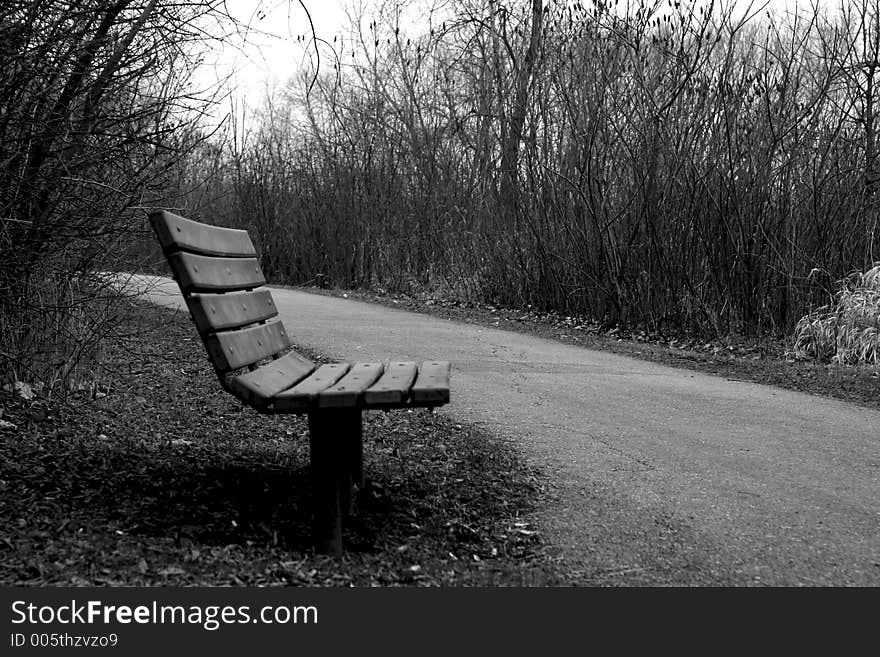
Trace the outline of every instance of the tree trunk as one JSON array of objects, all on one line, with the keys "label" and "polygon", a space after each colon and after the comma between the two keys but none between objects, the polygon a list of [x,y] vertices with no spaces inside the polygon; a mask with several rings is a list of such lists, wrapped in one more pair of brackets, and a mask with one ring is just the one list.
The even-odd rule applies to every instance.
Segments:
[{"label": "tree trunk", "polygon": [[504,133],[505,137],[502,147],[500,199],[503,218],[507,225],[516,228],[519,207],[518,178],[517,172],[520,146],[522,139],[528,105],[530,84],[533,76],[541,40],[543,24],[543,0],[532,0],[532,13],[530,34],[527,49],[521,65],[516,72],[516,82],[514,102]]}]

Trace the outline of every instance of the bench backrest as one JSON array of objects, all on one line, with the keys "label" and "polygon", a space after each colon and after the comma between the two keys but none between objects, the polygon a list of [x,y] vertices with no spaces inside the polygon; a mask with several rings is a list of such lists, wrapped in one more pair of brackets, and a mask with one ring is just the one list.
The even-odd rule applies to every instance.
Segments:
[{"label": "bench backrest", "polygon": [[215,369],[222,382],[229,371],[253,366],[260,361],[275,356],[292,345],[282,322],[278,321],[276,307],[261,270],[254,245],[246,231],[213,226],[190,220],[166,211],[150,213],[150,222],[157,236],[175,279],[179,286]]}]

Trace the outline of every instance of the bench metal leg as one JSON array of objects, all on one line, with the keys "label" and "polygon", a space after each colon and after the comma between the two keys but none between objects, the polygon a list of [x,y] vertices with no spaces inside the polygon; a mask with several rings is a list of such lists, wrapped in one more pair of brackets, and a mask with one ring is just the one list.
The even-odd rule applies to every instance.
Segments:
[{"label": "bench metal leg", "polygon": [[362,418],[360,409],[319,409],[309,413],[308,420],[309,424],[314,512],[314,540],[319,551],[342,555],[342,516],[353,514],[354,506],[352,483],[363,484],[362,449]]}]

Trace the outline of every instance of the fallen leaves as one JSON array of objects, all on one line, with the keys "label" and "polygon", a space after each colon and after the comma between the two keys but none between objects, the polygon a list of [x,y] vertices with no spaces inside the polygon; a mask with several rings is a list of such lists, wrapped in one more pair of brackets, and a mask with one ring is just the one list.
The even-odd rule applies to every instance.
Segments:
[{"label": "fallen leaves", "polygon": [[466,425],[422,412],[365,415],[365,467],[371,482],[358,498],[359,516],[346,530],[347,555],[341,560],[315,554],[311,544],[310,481],[305,418],[261,415],[243,407],[219,387],[187,319],[150,306],[133,312],[130,320],[141,327],[131,339],[108,348],[108,361],[117,365],[97,389],[78,391],[69,406],[34,396],[30,401],[13,388],[0,392],[0,583],[7,585],[191,585],[404,586],[518,584],[526,567],[539,572],[538,584],[556,579],[553,563],[540,564],[541,534],[518,533],[509,529],[541,499],[540,475],[530,470],[508,446]]},{"label": "fallen leaves", "polygon": [[33,387],[29,384],[21,381],[16,381],[12,384],[7,384],[4,386],[4,390],[13,392],[23,399],[27,401],[34,399],[35,395]]}]

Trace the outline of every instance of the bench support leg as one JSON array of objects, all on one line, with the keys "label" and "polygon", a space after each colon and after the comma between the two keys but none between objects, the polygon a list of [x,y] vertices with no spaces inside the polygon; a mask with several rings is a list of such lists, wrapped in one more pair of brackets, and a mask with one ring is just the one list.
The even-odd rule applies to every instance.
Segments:
[{"label": "bench support leg", "polygon": [[308,413],[310,440],[311,464],[313,485],[314,523],[313,528],[316,547],[320,552],[342,555],[342,515],[351,515],[354,509],[352,483],[363,485],[362,450],[362,417],[360,409],[320,409]]},{"label": "bench support leg", "polygon": [[346,427],[344,434],[346,445],[347,460],[352,483],[360,489],[364,487],[365,480],[363,468],[363,435],[362,412],[359,410],[346,411],[346,416],[344,420]]},{"label": "bench support leg", "polygon": [[310,441],[310,453],[313,494],[313,537],[317,551],[342,555],[342,535],[340,497],[341,480],[339,431],[332,415],[325,411],[315,411],[308,414]]}]

